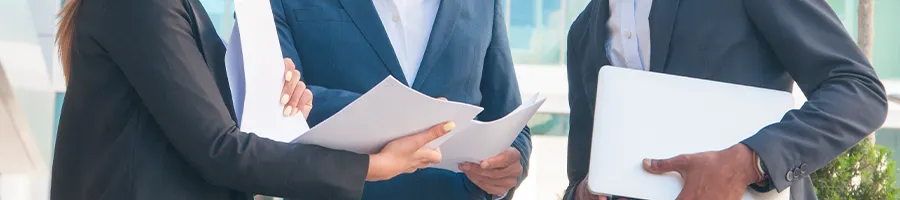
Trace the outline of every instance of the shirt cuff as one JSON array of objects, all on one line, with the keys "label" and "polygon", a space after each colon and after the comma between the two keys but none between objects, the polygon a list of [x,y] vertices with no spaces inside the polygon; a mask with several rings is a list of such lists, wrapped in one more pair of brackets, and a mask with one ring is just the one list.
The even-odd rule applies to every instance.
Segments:
[{"label": "shirt cuff", "polygon": [[508,192],[506,193],[505,193],[501,195],[494,195],[492,194],[490,195],[492,200],[499,200],[505,198],[507,196]]}]

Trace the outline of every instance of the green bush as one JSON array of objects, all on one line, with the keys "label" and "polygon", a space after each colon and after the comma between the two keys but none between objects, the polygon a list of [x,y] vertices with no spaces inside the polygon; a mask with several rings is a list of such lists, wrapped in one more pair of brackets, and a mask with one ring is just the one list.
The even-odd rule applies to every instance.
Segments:
[{"label": "green bush", "polygon": [[892,152],[889,148],[873,144],[867,139],[855,146],[818,171],[814,172],[811,176],[813,182],[819,199],[828,200],[891,200],[898,199],[900,192],[900,188],[895,186],[895,182],[897,173],[896,162],[890,159]]}]

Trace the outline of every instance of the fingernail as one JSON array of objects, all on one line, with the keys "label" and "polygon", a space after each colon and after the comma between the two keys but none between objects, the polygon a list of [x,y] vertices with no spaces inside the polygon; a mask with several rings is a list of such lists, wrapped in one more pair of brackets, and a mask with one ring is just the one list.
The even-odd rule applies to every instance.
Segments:
[{"label": "fingernail", "polygon": [[286,105],[288,102],[290,98],[291,97],[287,94],[283,94],[283,96],[282,96],[280,101],[282,105]]},{"label": "fingernail", "polygon": [[445,123],[444,127],[443,125],[443,129],[445,132],[449,132],[453,130],[454,128],[455,130],[456,124],[453,122],[447,122],[449,123]]},{"label": "fingernail", "polygon": [[286,106],[283,112],[284,117],[285,116],[289,116],[293,110],[294,109],[290,106]]},{"label": "fingernail", "polygon": [[291,112],[291,116],[295,116],[300,110],[299,106],[298,108],[293,108]]},{"label": "fingernail", "polygon": [[292,77],[293,73],[289,71],[290,72],[285,73],[285,80],[288,81],[292,79]]},{"label": "fingernail", "polygon": [[646,158],[642,160],[642,162],[644,166],[649,168],[651,165],[651,160]]},{"label": "fingernail", "polygon": [[483,160],[480,164],[480,167],[483,169],[488,169],[486,168],[490,167],[489,163],[484,161]]}]

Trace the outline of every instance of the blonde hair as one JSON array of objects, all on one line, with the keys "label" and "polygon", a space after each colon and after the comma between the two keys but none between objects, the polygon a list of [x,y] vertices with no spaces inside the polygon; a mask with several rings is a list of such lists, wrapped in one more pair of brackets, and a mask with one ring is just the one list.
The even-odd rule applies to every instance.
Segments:
[{"label": "blonde hair", "polygon": [[72,44],[75,28],[75,15],[82,0],[66,0],[66,3],[57,15],[60,20],[58,26],[57,34],[55,40],[58,46],[58,53],[61,61],[66,82],[68,82],[71,66]]}]

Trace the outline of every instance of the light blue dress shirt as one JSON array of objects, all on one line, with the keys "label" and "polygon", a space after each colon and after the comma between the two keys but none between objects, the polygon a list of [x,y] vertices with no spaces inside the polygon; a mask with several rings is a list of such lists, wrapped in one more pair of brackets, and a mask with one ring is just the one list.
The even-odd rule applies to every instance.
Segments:
[{"label": "light blue dress shirt", "polygon": [[649,14],[651,9],[653,0],[609,0],[610,17],[606,24],[609,32],[606,44],[607,56],[613,66],[644,70],[649,70],[650,46]]}]

